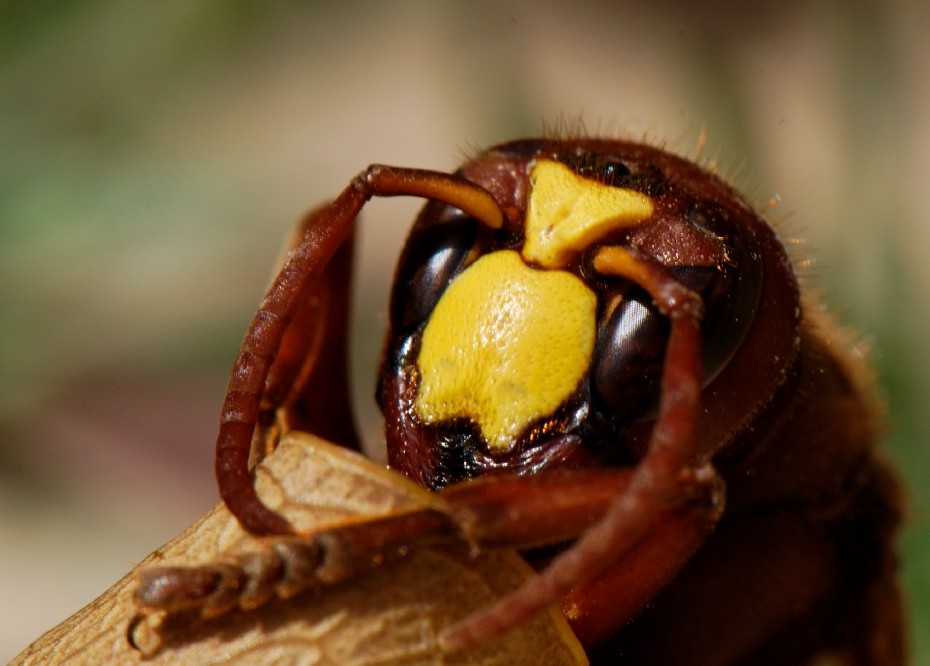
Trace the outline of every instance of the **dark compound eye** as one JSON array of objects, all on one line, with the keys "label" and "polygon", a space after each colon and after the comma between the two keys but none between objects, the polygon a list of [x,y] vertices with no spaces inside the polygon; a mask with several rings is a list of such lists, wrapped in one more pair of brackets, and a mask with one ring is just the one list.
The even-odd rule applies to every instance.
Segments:
[{"label": "dark compound eye", "polygon": [[643,290],[636,288],[617,306],[600,328],[593,361],[593,388],[595,395],[607,405],[613,413],[622,420],[631,419],[657,403],[666,345],[670,329],[669,321],[652,306],[651,299]]},{"label": "dark compound eye", "polygon": [[424,321],[432,311],[452,277],[458,272],[474,246],[478,235],[479,223],[474,218],[459,217],[426,228],[415,236],[410,238],[398,268],[391,299],[391,318],[394,331],[404,332]]},{"label": "dark compound eye", "polygon": [[[705,384],[711,382],[729,361],[745,336],[755,316],[762,280],[759,258],[748,250],[741,236],[732,232],[724,211],[708,202],[697,202],[687,209],[688,222],[714,239],[714,244],[720,244],[722,260],[715,265],[685,265],[667,267],[678,281],[700,295],[706,308],[702,322],[702,357]],[[660,392],[660,382],[670,326],[666,318],[657,311],[648,295],[638,289],[632,289],[602,324],[599,330],[592,375],[594,393],[623,421],[635,417],[656,406]]]}]

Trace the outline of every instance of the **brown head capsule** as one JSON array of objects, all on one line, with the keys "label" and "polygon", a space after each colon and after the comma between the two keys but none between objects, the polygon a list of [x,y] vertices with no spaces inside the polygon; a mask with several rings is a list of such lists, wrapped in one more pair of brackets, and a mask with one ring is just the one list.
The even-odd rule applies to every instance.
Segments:
[{"label": "brown head capsule", "polygon": [[[363,205],[371,196],[416,196],[429,200],[411,231],[397,269],[377,396],[384,413],[390,466],[447,497],[459,534],[473,543],[520,547],[541,572],[532,582],[444,635],[446,649],[460,649],[517,625],[550,603],[559,602],[594,661],[637,660],[664,663],[800,662],[830,653],[855,663],[898,664],[904,658],[892,545],[900,504],[894,480],[874,455],[875,428],[867,388],[839,337],[803,299],[788,257],[770,226],[734,189],[708,170],[655,147],[633,142],[583,138],[526,140],[501,145],[478,155],[453,174],[375,166],[363,171],[334,202],[313,212],[251,326],[232,373],[217,446],[217,471],[222,497],[244,526],[257,533],[289,533],[289,524],[258,501],[249,474],[249,456],[270,450],[280,429],[307,428],[352,446],[355,439],[345,406],[345,303],[352,228]],[[423,537],[421,526],[408,537],[412,547]]]}]

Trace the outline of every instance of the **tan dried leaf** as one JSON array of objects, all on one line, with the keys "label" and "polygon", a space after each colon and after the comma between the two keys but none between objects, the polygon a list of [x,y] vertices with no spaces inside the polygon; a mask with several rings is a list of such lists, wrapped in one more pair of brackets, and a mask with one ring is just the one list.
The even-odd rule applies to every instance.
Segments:
[{"label": "tan dried leaf", "polygon": [[[561,614],[555,608],[506,636],[464,654],[443,654],[436,641],[440,631],[515,587],[532,574],[527,565],[512,551],[489,552],[473,560],[462,546],[421,549],[353,581],[319,591],[310,590],[284,601],[276,599],[253,611],[231,613],[215,619],[179,622],[150,615],[132,633],[149,657],[131,646],[126,633],[135,611],[132,599],[139,570],[152,566],[209,564],[223,557],[263,549],[262,541],[245,532],[221,504],[167,545],[157,550],[95,601],[38,639],[11,663],[16,664],[253,664],[375,665],[400,664],[584,664],[587,659]],[[268,504],[285,515],[299,530],[308,531],[372,516],[436,506],[438,498],[371,461],[309,435],[292,432],[258,469],[257,491]]]}]

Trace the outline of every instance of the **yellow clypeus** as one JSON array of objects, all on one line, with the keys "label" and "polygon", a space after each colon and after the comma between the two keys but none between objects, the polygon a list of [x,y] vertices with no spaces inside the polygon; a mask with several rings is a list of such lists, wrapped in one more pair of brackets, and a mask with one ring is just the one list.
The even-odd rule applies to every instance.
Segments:
[{"label": "yellow clypeus", "polygon": [[476,423],[490,446],[496,450],[508,449],[530,422],[553,413],[572,393],[587,374],[595,341],[596,296],[579,278],[565,271],[540,270],[529,267],[516,251],[500,251],[483,256],[450,283],[434,310],[423,333],[417,365],[421,376],[415,411],[424,422],[435,423],[454,417],[467,417]]}]

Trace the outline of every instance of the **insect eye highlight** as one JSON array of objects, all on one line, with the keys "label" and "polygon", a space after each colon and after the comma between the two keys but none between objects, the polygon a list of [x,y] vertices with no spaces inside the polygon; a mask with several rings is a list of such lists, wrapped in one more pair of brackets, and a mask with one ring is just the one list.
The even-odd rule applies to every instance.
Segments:
[{"label": "insect eye highlight", "polygon": [[583,153],[567,153],[560,155],[557,159],[567,166],[576,174],[604,185],[638,191],[652,198],[658,198],[668,190],[668,182],[663,172],[652,164],[631,162],[610,154]]},{"label": "insect eye highlight", "polygon": [[476,243],[479,231],[479,221],[469,217],[459,217],[442,223],[429,226],[409,241],[399,266],[393,287],[391,316],[392,328],[399,333],[406,332],[423,322],[433,310],[453,276],[460,271]]},{"label": "insect eye highlight", "polygon": [[577,174],[589,178],[610,186],[620,186],[624,179],[632,174],[631,169],[623,162],[616,158],[608,156],[597,155],[581,164],[575,170]]},{"label": "insect eye highlight", "polygon": [[644,412],[658,402],[660,382],[670,324],[657,310],[646,293],[637,288],[625,295],[621,303],[599,327],[598,340],[593,360],[592,387],[594,395],[607,406],[616,417],[622,420],[628,420]]},{"label": "insect eye highlight", "polygon": [[558,160],[570,168],[573,172],[582,177],[610,186],[621,186],[622,180],[633,173],[632,169],[622,160],[616,156],[581,152],[583,153],[567,153],[559,156]]}]

